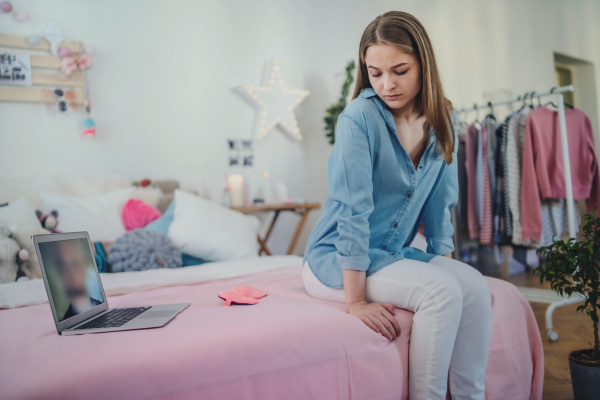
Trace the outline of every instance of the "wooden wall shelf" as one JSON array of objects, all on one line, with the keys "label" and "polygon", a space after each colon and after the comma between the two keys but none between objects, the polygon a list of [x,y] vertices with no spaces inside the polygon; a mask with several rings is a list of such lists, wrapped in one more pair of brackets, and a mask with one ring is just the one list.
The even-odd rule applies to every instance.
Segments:
[{"label": "wooden wall shelf", "polygon": [[[27,37],[7,34],[0,34],[0,53],[7,52],[30,55],[32,72],[32,86],[5,86],[0,84],[0,101],[7,102],[21,102],[44,103],[44,90],[59,88],[72,89],[75,93],[75,102],[80,105],[84,105],[86,80],[83,71],[77,70],[70,76],[63,73],[60,67],[60,58],[51,54],[50,45],[44,38],[39,45],[30,45]],[[80,53],[82,49],[82,43],[65,39],[60,45],[69,47],[73,53]]]}]

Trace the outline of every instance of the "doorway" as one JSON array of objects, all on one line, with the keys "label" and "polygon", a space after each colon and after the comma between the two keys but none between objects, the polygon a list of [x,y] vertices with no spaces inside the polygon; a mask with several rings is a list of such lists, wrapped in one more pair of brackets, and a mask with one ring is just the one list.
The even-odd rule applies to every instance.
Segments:
[{"label": "doorway", "polygon": [[594,68],[594,64],[588,61],[554,52],[554,58],[557,86],[562,86],[572,84],[574,87],[574,92],[570,93],[564,93],[564,101],[580,109],[586,113],[590,120],[594,134],[597,156],[600,156],[600,129],[596,88],[596,80]]}]

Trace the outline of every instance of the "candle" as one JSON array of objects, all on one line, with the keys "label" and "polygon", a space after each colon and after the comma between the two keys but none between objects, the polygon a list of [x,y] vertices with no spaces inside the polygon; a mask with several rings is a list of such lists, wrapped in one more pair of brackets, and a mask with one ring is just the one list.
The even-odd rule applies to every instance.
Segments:
[{"label": "candle", "polygon": [[228,180],[230,200],[230,206],[233,208],[240,208],[244,206],[244,180],[243,176],[239,174],[229,175]]}]

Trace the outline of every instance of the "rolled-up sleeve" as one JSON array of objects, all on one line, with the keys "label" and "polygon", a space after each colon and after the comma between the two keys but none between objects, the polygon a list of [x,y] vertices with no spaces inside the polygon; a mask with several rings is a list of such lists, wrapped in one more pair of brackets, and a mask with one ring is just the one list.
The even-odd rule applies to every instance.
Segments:
[{"label": "rolled-up sleeve", "polygon": [[371,261],[368,255],[370,235],[368,219],[374,208],[373,200],[372,161],[369,142],[366,132],[356,121],[343,113],[338,120],[336,128],[336,142],[329,159],[327,175],[330,199],[339,204],[339,214],[337,220],[338,239],[334,242],[338,253],[336,258],[342,269],[365,271],[369,268]]},{"label": "rolled-up sleeve", "polygon": [[451,211],[456,205],[458,201],[458,175],[457,160],[458,138],[456,138],[456,143],[453,154],[453,161],[443,169],[442,175],[438,178],[439,182],[437,189],[425,210],[424,217],[424,233],[427,243],[427,253],[441,255],[451,253],[454,249],[454,244],[453,239],[454,229],[451,219]]}]

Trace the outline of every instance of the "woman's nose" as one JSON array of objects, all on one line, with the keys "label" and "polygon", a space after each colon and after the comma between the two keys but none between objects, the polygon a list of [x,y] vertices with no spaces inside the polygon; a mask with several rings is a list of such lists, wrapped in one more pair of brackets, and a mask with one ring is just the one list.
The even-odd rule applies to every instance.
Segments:
[{"label": "woman's nose", "polygon": [[392,90],[396,87],[396,83],[394,77],[391,75],[387,75],[385,79],[384,80],[384,89],[387,90]]}]

